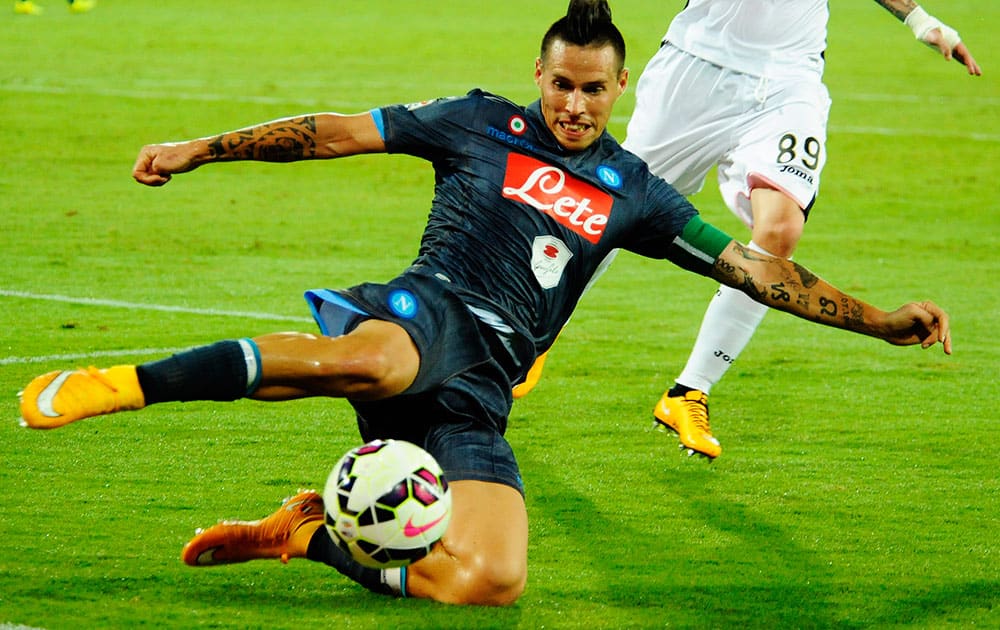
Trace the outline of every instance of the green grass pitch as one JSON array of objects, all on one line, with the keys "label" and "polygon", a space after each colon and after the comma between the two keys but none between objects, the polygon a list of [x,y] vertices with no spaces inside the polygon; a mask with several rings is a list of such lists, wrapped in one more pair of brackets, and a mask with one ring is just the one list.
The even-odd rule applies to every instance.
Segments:
[{"label": "green grass pitch", "polygon": [[[624,255],[585,300],[553,351],[538,390],[514,406],[509,435],[525,475],[531,527],[528,589],[517,605],[498,611],[374,597],[328,568],[306,562],[265,562],[195,571],[179,562],[179,550],[195,529],[220,519],[263,517],[299,487],[322,487],[330,466],[359,439],[344,401],[165,405],[40,433],[19,428],[16,393],[37,373],[78,365],[132,363],[220,339],[291,329],[313,330],[301,291],[390,278],[413,258],[431,193],[431,168],[412,157],[374,156],[296,165],[232,164],[209,166],[155,191],[132,182],[129,170],[141,144],[207,135],[309,110],[351,112],[484,88],[525,103],[538,96],[531,75],[540,35],[565,8],[565,2],[227,2],[103,0],[94,12],[72,16],[58,0],[48,0],[44,16],[0,15],[0,224],[0,625],[57,628],[177,627],[736,628],[1000,627],[1000,437],[998,384],[1000,109],[1000,2],[926,0],[925,8],[959,30],[985,71],[977,80],[936,56],[874,2],[833,2],[826,77],[834,101],[823,189],[796,257],[815,272],[884,309],[927,297],[951,310],[956,354],[895,347],[772,312],[712,399],[713,426],[726,451],[714,464],[680,456],[675,441],[649,429],[651,405],[681,368],[715,284],[665,264]],[[680,2],[614,1],[612,7],[628,43],[633,85]],[[747,233],[723,208],[711,179],[694,199],[708,219],[743,240]],[[632,87],[617,107],[611,130],[621,139],[633,102]]]}]

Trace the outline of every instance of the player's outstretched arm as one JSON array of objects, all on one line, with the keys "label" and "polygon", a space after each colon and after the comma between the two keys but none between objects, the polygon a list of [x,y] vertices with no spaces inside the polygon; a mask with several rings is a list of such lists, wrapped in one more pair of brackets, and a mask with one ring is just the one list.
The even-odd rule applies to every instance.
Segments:
[{"label": "player's outstretched arm", "polygon": [[980,67],[960,37],[956,30],[944,24],[929,14],[913,0],[874,0],[886,9],[909,27],[916,38],[931,47],[936,49],[948,60],[955,59],[964,65],[970,75],[978,76],[982,74]]},{"label": "player's outstretched arm", "polygon": [[385,151],[385,145],[370,113],[351,115],[325,113],[304,115],[267,122],[243,129],[188,141],[148,145],[141,149],[133,169],[133,177],[140,183],[152,186],[160,186],[170,181],[172,175],[190,171],[206,163],[245,160],[281,162],[315,159],[327,159],[352,155]]},{"label": "player's outstretched arm", "polygon": [[785,259],[770,257],[753,251],[733,240],[716,261],[712,276],[722,283],[743,291],[752,298],[770,307],[788,312],[808,320],[876,337],[895,345],[920,345],[925,349],[939,342],[943,344],[944,352],[950,355],[952,350],[948,314],[932,302],[909,303],[892,312],[886,312],[845,293],[821,279],[799,264]]}]

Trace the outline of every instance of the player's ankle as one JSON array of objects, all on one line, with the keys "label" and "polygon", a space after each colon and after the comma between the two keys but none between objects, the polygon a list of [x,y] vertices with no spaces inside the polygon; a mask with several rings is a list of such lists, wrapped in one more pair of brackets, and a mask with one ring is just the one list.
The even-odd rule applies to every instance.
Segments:
[{"label": "player's ankle", "polygon": [[676,382],[668,391],[668,396],[673,397],[678,397],[683,396],[689,392],[695,389]]}]

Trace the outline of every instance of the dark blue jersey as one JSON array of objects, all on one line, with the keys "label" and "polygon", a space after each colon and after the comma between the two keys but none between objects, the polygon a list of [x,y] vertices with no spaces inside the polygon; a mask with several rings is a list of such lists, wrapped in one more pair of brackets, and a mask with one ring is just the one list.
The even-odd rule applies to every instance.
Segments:
[{"label": "dark blue jersey", "polygon": [[417,104],[389,106],[372,112],[389,152],[410,154],[431,161],[435,170],[435,195],[414,268],[448,281],[455,292],[484,320],[494,315],[533,342],[538,351],[548,348],[564,325],[598,266],[613,249],[621,248],[650,258],[665,258],[694,271],[706,274],[728,238],[712,230],[713,238],[687,238],[706,229],[691,204],[663,180],[651,174],[645,164],[606,133],[584,151],[568,152],[558,144],[543,120],[538,101],[524,108],[500,97],[476,90],[463,97],[441,99]]}]

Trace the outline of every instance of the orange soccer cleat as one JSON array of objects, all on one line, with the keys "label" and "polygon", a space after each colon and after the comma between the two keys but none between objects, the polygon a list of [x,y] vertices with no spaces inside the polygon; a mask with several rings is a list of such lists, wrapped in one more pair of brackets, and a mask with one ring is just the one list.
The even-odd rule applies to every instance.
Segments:
[{"label": "orange soccer cleat", "polygon": [[19,395],[23,426],[38,429],[52,429],[89,417],[121,411],[139,409],[145,406],[145,399],[139,384],[135,366],[124,365],[105,369],[92,367],[68,371],[54,371],[33,379]]},{"label": "orange soccer cleat", "polygon": [[668,429],[677,434],[681,443],[681,448],[687,448],[689,456],[697,453],[712,459],[719,456],[722,450],[718,440],[712,435],[709,420],[707,395],[699,390],[691,390],[681,396],[670,396],[665,392],[654,408],[654,415],[656,426]]},{"label": "orange soccer cleat", "polygon": [[291,558],[305,557],[311,537],[324,522],[324,504],[321,495],[311,490],[304,490],[285,500],[280,508],[270,516],[254,521],[223,521],[206,529],[197,531],[195,536],[183,548],[181,559],[190,566],[207,566],[237,563],[258,559],[278,558],[285,564]]}]

